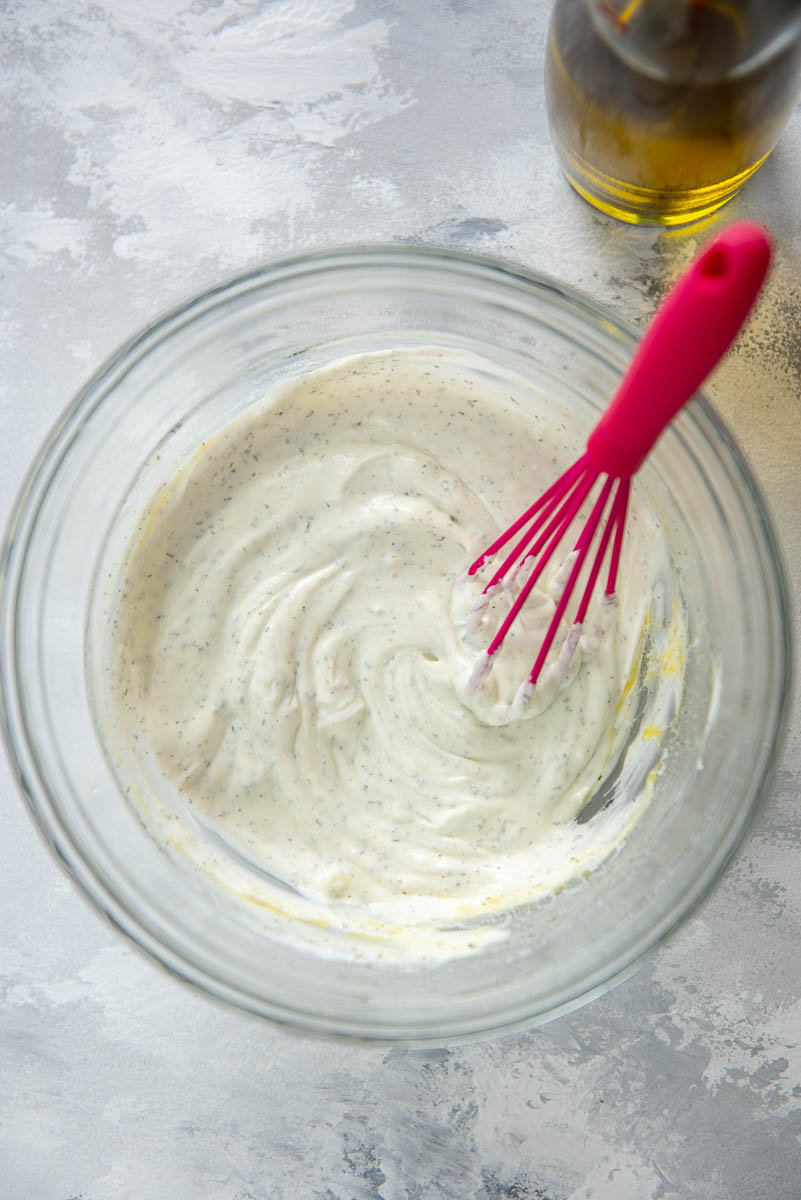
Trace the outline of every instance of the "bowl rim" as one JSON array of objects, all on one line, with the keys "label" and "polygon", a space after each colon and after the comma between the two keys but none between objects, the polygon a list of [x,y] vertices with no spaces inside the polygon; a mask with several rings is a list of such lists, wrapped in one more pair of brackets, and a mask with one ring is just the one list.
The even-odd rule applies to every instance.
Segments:
[{"label": "bowl rim", "polygon": [[315,275],[377,261],[424,265],[441,263],[511,281],[555,298],[583,323],[588,323],[630,352],[640,339],[638,328],[586,292],[551,275],[500,257],[430,243],[405,242],[357,243],[311,249],[273,258],[190,294],[143,325],[101,363],[74,395],[42,440],[13,501],[0,548],[0,727],[7,757],[37,829],[62,868],[94,908],[140,950],[180,980],[214,997],[296,1031],[369,1044],[441,1045],[498,1036],[569,1013],[628,977],[700,906],[739,849],[773,781],[786,730],[792,675],[792,633],[787,579],[783,556],[763,494],[731,432],[701,391],[690,404],[715,433],[716,448],[748,495],[773,575],[772,587],[781,640],[781,675],[775,682],[776,716],[770,744],[746,808],[726,846],[658,930],[601,981],[542,1014],[525,1015],[443,1035],[365,1030],[365,1020],[354,1017],[352,1030],[344,1020],[338,1029],[274,1002],[261,1003],[179,954],[150,931],[140,916],[126,907],[94,868],[79,840],[61,819],[40,773],[19,703],[16,636],[19,585],[27,547],[41,505],[59,465],[88,415],[102,402],[117,373],[128,369],[199,314],[222,303],[225,297],[308,274]]}]

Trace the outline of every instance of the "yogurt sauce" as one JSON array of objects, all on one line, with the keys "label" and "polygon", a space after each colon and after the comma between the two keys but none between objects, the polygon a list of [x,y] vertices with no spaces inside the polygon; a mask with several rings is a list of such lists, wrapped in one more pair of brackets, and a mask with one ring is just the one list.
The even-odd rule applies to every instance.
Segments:
[{"label": "yogurt sauce", "polygon": [[[587,431],[543,395],[467,353],[432,349],[395,350],[352,357],[280,385],[209,440],[144,513],[124,564],[109,670],[115,740],[146,770],[173,823],[196,831],[177,839],[204,868],[245,895],[271,896],[284,912],[346,932],[372,931],[376,949],[355,948],[352,953],[421,958],[462,952],[478,942],[445,927],[522,904],[596,865],[620,843],[647,801],[663,731],[680,700],[684,635],[668,546],[658,521],[635,489],[628,519],[616,608],[594,653],[577,652],[565,681],[546,680],[525,712],[510,713],[510,704],[528,671],[555,604],[545,592],[532,595],[483,687],[470,693],[465,684],[510,598],[497,595],[475,631],[466,619],[480,585],[462,578],[466,565],[579,454]],[[630,741],[613,805],[583,824],[574,819],[608,776]]]}]

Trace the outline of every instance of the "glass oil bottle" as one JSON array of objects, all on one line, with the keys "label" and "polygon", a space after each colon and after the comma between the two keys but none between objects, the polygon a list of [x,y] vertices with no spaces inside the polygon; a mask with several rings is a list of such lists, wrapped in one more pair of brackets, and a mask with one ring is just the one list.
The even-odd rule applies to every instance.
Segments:
[{"label": "glass oil bottle", "polygon": [[698,219],[714,211],[732,197],[769,155],[792,111],[801,84],[801,0],[556,0],[550,25],[546,64],[546,91],[551,134],[567,178],[578,193],[600,210],[627,222],[675,225]]}]

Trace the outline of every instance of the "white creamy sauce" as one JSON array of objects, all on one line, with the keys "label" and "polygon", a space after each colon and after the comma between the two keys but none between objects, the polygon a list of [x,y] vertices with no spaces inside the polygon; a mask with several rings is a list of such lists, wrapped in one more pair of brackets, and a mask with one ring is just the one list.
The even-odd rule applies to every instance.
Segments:
[{"label": "white creamy sauce", "polygon": [[[649,774],[658,763],[663,729],[681,699],[683,627],[673,592],[671,556],[659,523],[634,489],[615,607],[594,601],[583,638],[566,672],[551,670],[525,712],[509,711],[555,608],[546,588],[562,558],[524,609],[484,685],[470,693],[465,683],[511,600],[504,590],[494,596],[476,629],[468,614],[485,580],[464,582],[465,567],[580,453],[587,430],[517,378],[485,373],[480,359],[450,351],[417,348],[352,357],[281,385],[206,443],[144,514],[125,563],[109,672],[116,740],[147,766],[154,789],[177,797],[216,838],[217,850],[201,864],[234,887],[269,894],[272,876],[297,891],[300,906],[344,930],[391,928],[392,954],[410,957],[461,952],[476,942],[431,933],[441,926],[514,906],[554,889],[601,861],[618,844],[647,800]],[[646,715],[620,775],[628,792],[585,824],[573,820],[607,777],[630,738],[646,643],[649,649]],[[289,913],[292,894],[275,887]]]}]

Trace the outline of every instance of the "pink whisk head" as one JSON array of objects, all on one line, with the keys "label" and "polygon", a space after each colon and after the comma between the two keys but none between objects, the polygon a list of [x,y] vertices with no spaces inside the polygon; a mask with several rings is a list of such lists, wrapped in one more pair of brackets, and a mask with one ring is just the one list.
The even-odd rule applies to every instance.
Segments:
[{"label": "pink whisk head", "polygon": [[[486,651],[486,661],[479,662],[476,674],[482,678],[494,656],[500,649],[518,614],[543,574],[599,479],[600,473],[584,455],[490,547],[468,568],[468,575],[474,576],[486,561],[522,530],[522,535],[483,589],[482,597],[488,597],[510,573],[517,573],[529,559],[534,559],[531,571]],[[610,542],[614,537],[605,593],[610,600],[614,598],[629,494],[629,480],[606,477],[573,550],[574,558],[565,584],[525,686],[522,699],[528,698],[536,686],[581,573],[602,523],[603,527],[576,616],[571,647],[575,649]]]}]

